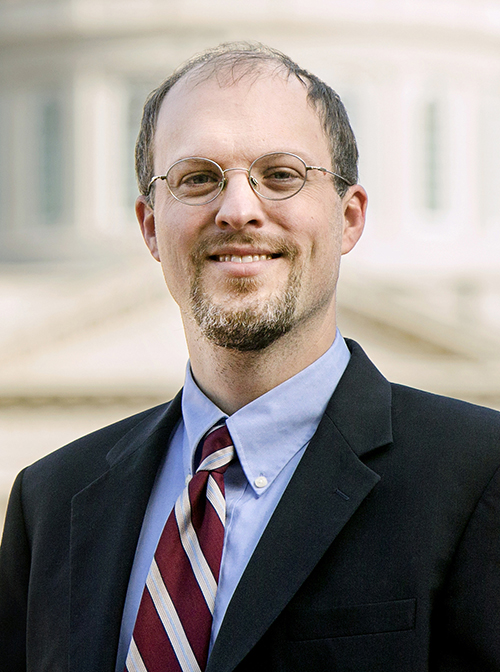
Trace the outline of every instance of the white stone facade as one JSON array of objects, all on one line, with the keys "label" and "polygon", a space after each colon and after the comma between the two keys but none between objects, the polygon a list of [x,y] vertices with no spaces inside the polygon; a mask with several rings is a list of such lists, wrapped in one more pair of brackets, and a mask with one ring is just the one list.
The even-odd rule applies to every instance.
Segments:
[{"label": "white stone facade", "polygon": [[500,185],[500,5],[497,0],[325,0],[211,0],[0,0],[0,457],[0,499],[20,466],[69,438],[169,396],[179,386],[187,356],[179,318],[140,239],[134,216],[133,148],[145,95],[184,59],[205,48],[232,39],[258,40],[279,48],[332,85],[346,102],[360,146],[360,179],[370,197],[367,227],[360,245],[344,260],[339,297],[341,327],[346,336],[357,336],[388,378],[500,407],[500,209],[496,204]]},{"label": "white stone facade", "polygon": [[500,180],[500,5],[482,0],[429,0],[416,3],[403,0],[285,2],[281,0],[259,0],[252,3],[151,0],[62,0],[49,2],[4,0],[0,5],[0,204],[0,229],[5,258],[70,255],[76,238],[82,245],[121,246],[135,234],[132,207],[133,197],[132,148],[144,95],[188,55],[226,39],[257,39],[277,46],[330,83],[346,100],[361,149],[361,180],[371,196],[367,233],[355,260],[376,272],[422,271],[461,275],[497,272],[500,247],[500,217],[495,198]]}]

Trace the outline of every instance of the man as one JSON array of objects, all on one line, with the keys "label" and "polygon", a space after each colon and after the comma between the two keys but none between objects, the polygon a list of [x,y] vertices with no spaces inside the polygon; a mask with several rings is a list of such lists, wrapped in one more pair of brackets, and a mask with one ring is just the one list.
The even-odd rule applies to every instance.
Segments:
[{"label": "man", "polygon": [[[180,307],[190,355],[184,391],[173,401],[96,432],[28,467],[14,484],[0,559],[0,618],[4,669],[10,672],[204,670],[211,672],[332,670],[358,672],[484,672],[500,670],[500,417],[493,411],[388,383],[354,342],[346,343],[336,329],[335,293],[341,255],[352,250],[363,230],[367,198],[357,179],[355,142],[343,106],[333,90],[279,53],[258,45],[228,44],[191,60],[154,92],[147,102],[137,148],[137,167],[140,191],[135,210],[148,248],[161,265],[170,292]],[[213,472],[206,460],[227,456]]]}]

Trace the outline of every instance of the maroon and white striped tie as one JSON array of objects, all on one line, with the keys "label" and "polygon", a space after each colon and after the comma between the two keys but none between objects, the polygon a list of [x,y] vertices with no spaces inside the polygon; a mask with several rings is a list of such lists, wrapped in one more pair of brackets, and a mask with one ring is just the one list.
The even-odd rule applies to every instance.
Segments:
[{"label": "maroon and white striped tie", "polygon": [[211,432],[205,439],[202,449],[201,463],[192,479],[181,494],[168,518],[153,559],[142,598],[126,662],[126,672],[201,672],[206,667],[224,537],[226,507],[223,474],[235,453],[229,433],[225,424]]}]

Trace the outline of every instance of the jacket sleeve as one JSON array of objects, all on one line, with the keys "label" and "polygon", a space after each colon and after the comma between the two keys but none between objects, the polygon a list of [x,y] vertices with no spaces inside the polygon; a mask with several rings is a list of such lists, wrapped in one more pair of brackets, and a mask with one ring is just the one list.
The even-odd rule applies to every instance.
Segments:
[{"label": "jacket sleeve", "polygon": [[471,517],[462,538],[453,561],[444,596],[444,613],[440,614],[438,620],[445,625],[443,631],[437,623],[434,649],[440,650],[438,672],[500,672],[500,469],[498,469],[486,488]]},{"label": "jacket sleeve", "polygon": [[9,502],[0,551],[0,640],[1,662],[2,669],[12,672],[24,672],[26,668],[26,630],[28,588],[30,565],[30,550],[24,522],[22,502],[22,487],[23,471],[14,483]]}]

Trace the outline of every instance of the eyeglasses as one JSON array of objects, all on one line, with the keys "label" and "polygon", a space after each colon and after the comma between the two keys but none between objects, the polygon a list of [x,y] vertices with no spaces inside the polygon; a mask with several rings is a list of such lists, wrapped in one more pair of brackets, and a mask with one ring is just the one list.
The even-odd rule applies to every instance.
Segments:
[{"label": "eyeglasses", "polygon": [[172,197],[185,204],[195,206],[205,205],[216,199],[223,191],[227,183],[226,173],[237,170],[246,172],[250,186],[259,197],[274,201],[285,200],[294,196],[304,187],[309,171],[316,170],[338,178],[351,187],[351,183],[346,178],[323,167],[309,166],[297,155],[286,152],[266,154],[254,160],[249,168],[229,168],[224,170],[214,161],[200,157],[189,157],[176,161],[164,175],[153,176],[148,186],[148,195],[155,180],[165,180]]}]

